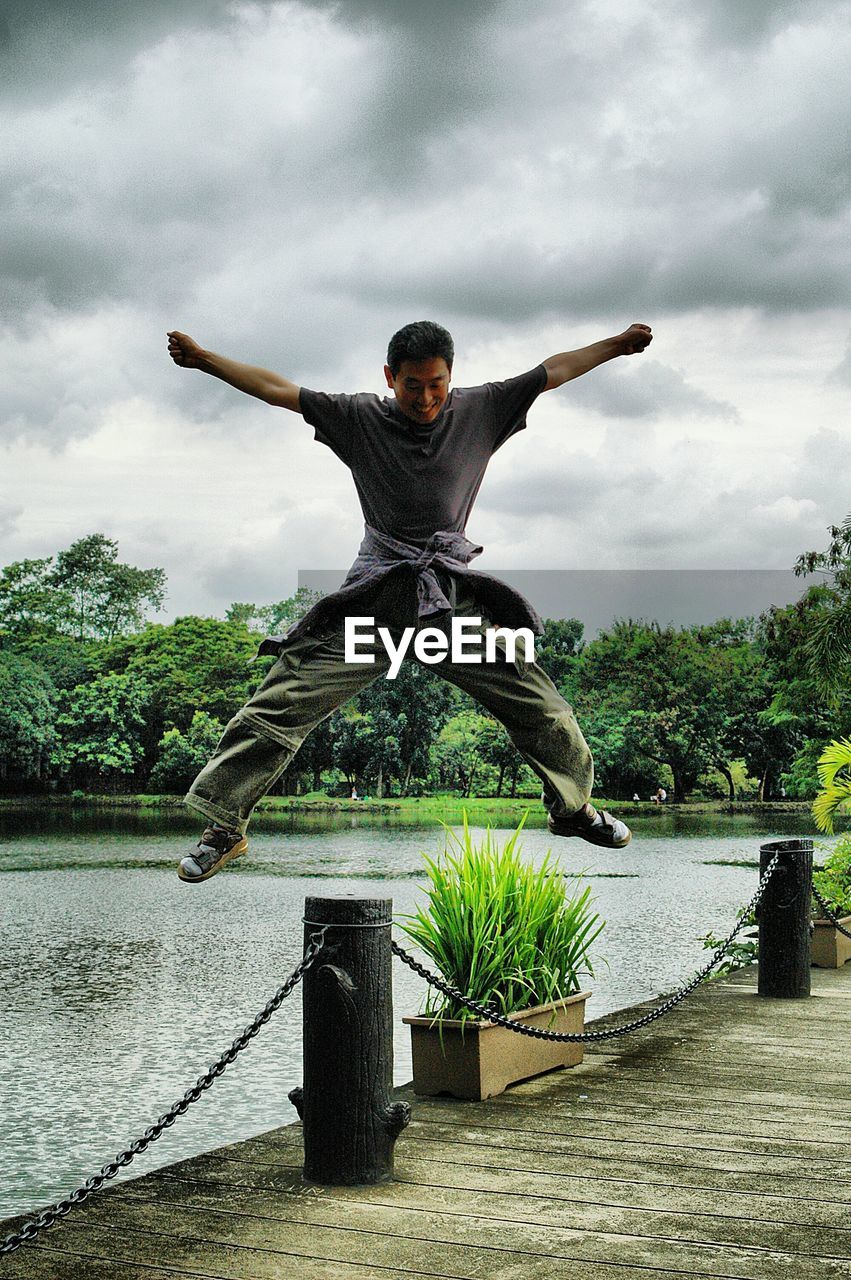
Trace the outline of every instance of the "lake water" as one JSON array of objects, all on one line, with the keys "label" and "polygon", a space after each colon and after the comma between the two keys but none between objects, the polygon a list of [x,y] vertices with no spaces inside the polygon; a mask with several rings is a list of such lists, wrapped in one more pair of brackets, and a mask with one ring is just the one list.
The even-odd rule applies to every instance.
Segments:
[{"label": "lake water", "polygon": [[[0,981],[0,1218],[41,1206],[69,1193],[147,1127],[185,1091],[254,1016],[301,958],[304,896],[344,894],[392,898],[396,915],[410,911],[421,896],[422,854],[442,848],[442,830],[363,816],[256,818],[248,858],[202,886],[185,886],[175,876],[175,863],[197,839],[197,823],[188,815],[44,810],[0,814]],[[598,966],[586,1015],[591,1018],[674,989],[709,958],[698,939],[710,930],[726,934],[757,885],[756,870],[711,864],[718,861],[757,860],[760,843],[813,831],[806,818],[779,814],[768,828],[757,816],[688,817],[668,812],[630,820],[636,837],[624,851],[606,852],[577,841],[554,841],[542,825],[524,831],[523,851],[536,861],[554,844],[566,872],[586,872],[606,928],[597,945]],[[301,1081],[300,996],[298,990],[211,1089],[120,1177],[133,1176],[296,1119],[286,1093]],[[424,988],[417,976],[395,962],[395,1082],[410,1079],[409,1034],[398,1019],[418,1009]]]}]

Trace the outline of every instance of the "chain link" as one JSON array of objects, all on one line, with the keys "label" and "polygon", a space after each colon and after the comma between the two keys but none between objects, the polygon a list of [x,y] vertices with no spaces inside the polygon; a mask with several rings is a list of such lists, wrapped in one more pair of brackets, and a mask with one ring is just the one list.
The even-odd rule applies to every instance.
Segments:
[{"label": "chain link", "polygon": [[825,913],[826,918],[832,922],[841,934],[851,939],[851,932],[844,928],[839,919],[828,905],[821,893],[813,885],[812,892],[813,896],[817,901]]},{"label": "chain link", "polygon": [[288,979],[283,983],[255,1018],[220,1056],[217,1060],[178,1101],[138,1138],[132,1142],[110,1162],[67,1197],[42,1212],[0,1243],[0,1256],[11,1253],[24,1243],[31,1241],[42,1231],[52,1226],[127,1166],[183,1114],[225,1070],[271,1018],[314,962],[323,948],[325,932],[323,928],[312,934],[302,959]]},{"label": "chain link", "polygon": [[393,941],[390,946],[398,958],[431,985],[452,1000],[476,1013],[483,1019],[523,1035],[555,1042],[597,1042],[627,1034],[644,1027],[666,1014],[690,994],[720,961],[761,901],[780,856],[778,851],[769,863],[753,897],[742,913],[734,929],[714,953],[710,961],[688,984],[681,988],[660,1006],[630,1023],[611,1029],[579,1033],[556,1032],[526,1025],[505,1017],[465,995],[422,965]]}]

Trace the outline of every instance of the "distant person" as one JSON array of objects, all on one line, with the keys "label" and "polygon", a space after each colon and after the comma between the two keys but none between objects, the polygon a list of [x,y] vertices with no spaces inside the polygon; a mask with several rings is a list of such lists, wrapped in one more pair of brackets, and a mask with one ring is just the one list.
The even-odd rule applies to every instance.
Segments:
[{"label": "distant person", "polygon": [[653,801],[658,804],[664,804],[667,799],[667,792],[661,785],[659,787],[652,797]]},{"label": "distant person", "polygon": [[635,792],[632,798],[634,803],[635,802],[639,802],[640,798],[639,793]]},{"label": "distant person", "polygon": [[779,795],[781,799],[786,799],[786,791],[785,786],[781,784],[779,791]]},{"label": "distant person", "polygon": [[356,787],[353,787],[351,793],[351,799],[356,802],[359,798],[358,793]]},{"label": "distant person", "polygon": [[[267,403],[300,414],[352,473],[365,519],[365,536],[356,559],[339,591],[319,602],[283,636],[266,639],[260,649],[279,658],[261,685],[226,727],[212,757],[190,788],[186,802],[208,820],[195,852],[181,861],[178,874],[185,882],[203,882],[247,849],[246,830],[253,807],[282,773],[312,727],[390,668],[388,655],[376,644],[372,664],[345,661],[344,624],[346,615],[371,616],[397,639],[406,628],[473,617],[483,626],[525,627],[540,635],[544,629],[536,611],[515,590],[491,576],[469,570],[469,563],[482,549],[465,538],[466,525],[491,455],[526,425],[526,413],[541,393],[553,390],[613,358],[643,351],[652,340],[651,329],[642,323],[587,347],[554,355],[519,376],[478,386],[450,389],[455,347],[448,331],[431,321],[406,324],[390,341],[383,375],[393,398],[364,393],[329,395],[302,387],[276,373],[211,353],[181,331],[169,332],[169,355],[179,367],[204,371]],[[520,755],[542,779],[549,831],[609,848],[623,848],[632,836],[626,824],[589,804],[593,778],[593,760],[570,707],[538,664],[508,659],[504,650],[492,661],[456,664],[447,656],[436,668],[442,676],[475,698],[504,725]],[[230,522],[238,511],[223,479],[216,518]],[[621,498],[616,477],[600,477],[615,511]]]}]

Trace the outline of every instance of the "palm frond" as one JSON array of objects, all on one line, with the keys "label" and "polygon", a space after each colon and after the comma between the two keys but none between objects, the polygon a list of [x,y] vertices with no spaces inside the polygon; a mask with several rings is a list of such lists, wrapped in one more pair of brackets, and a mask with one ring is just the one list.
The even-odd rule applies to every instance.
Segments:
[{"label": "palm frond", "polygon": [[813,802],[812,809],[813,818],[819,830],[826,834],[834,835],[834,819],[837,814],[845,810],[851,801],[851,778],[841,780],[824,789]]},{"label": "palm frond", "polygon": [[817,772],[822,789],[813,802],[812,813],[818,829],[826,834],[834,834],[834,817],[845,808],[851,800],[851,739],[845,738],[832,741],[823,751],[817,763]]},{"label": "palm frond", "polygon": [[832,741],[822,752],[817,763],[817,771],[820,783],[824,787],[828,787],[833,784],[837,774],[841,769],[851,769],[851,739],[841,738]]},{"label": "palm frond", "polygon": [[805,644],[806,659],[810,674],[815,679],[820,691],[828,695],[835,693],[851,671],[851,602],[846,602],[824,612],[821,616],[814,619]]}]

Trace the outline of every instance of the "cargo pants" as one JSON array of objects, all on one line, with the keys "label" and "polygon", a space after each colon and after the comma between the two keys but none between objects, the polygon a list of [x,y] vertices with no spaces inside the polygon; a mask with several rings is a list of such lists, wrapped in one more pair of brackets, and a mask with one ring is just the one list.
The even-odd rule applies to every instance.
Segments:
[{"label": "cargo pants", "polygon": [[[380,639],[373,649],[375,664],[345,663],[343,619],[332,628],[284,641],[278,660],[251,698],[226,727],[214,753],[191,787],[185,802],[205,817],[244,833],[254,805],[271,789],[312,729],[365,686],[385,675],[391,662]],[[518,752],[543,782],[543,802],[553,814],[573,813],[582,807],[590,796],[593,780],[593,759],[570,708],[541,667],[522,658],[522,643],[513,660],[508,660],[502,639],[497,640],[496,661],[466,664],[452,663],[450,655],[430,668],[474,698],[505,727]],[[412,575],[393,574],[349,613],[375,618],[375,626],[387,626],[397,645],[403,628],[416,624],[416,588]],[[464,580],[440,575],[455,616],[481,618],[482,630],[499,624],[481,616],[481,607]],[[359,645],[359,652],[370,652],[370,647]]]}]

